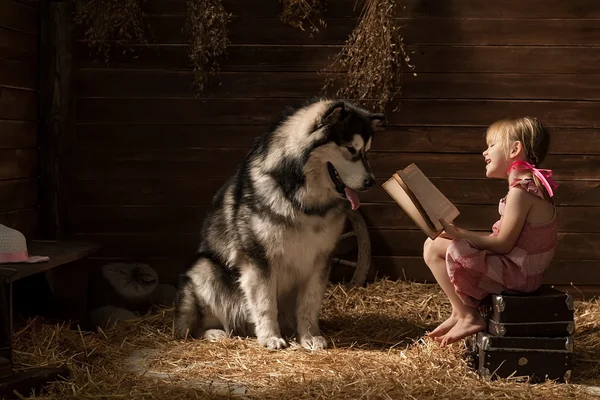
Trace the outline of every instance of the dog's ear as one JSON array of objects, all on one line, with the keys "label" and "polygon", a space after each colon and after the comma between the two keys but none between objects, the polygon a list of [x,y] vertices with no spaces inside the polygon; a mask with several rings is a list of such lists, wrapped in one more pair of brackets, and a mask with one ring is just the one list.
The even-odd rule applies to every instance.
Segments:
[{"label": "dog's ear", "polygon": [[385,115],[380,113],[376,113],[378,114],[371,114],[370,116],[371,124],[373,131],[378,131],[383,129],[383,124],[385,120]]},{"label": "dog's ear", "polygon": [[325,112],[322,117],[323,124],[330,125],[334,124],[344,118],[346,112],[346,106],[343,101],[339,101],[331,104],[329,108]]}]

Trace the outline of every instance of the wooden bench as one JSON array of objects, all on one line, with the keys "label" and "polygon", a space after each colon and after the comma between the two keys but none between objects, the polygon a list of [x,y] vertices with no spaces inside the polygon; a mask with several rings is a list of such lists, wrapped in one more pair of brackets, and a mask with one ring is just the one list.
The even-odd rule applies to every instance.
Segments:
[{"label": "wooden bench", "polygon": [[0,317],[2,324],[2,329],[0,333],[0,397],[9,396],[15,396],[12,391],[16,390],[23,395],[28,395],[29,391],[59,377],[65,377],[69,376],[69,370],[64,366],[57,368],[36,368],[18,372],[14,370],[12,347],[13,325],[12,309],[13,311],[12,297],[13,283],[21,279],[40,273],[45,273],[53,293],[54,310],[58,317],[73,320],[85,318],[87,311],[87,300],[88,272],[86,266],[82,266],[78,263],[101,248],[100,244],[85,242],[59,241],[28,241],[27,247],[30,254],[49,256],[50,260],[46,262],[31,264],[20,263],[8,264],[0,264]]},{"label": "wooden bench", "polygon": [[11,268],[18,271],[9,277],[6,282],[11,283],[37,273],[48,271],[60,266],[84,259],[95,252],[100,249],[101,245],[95,243],[68,241],[28,241],[28,250],[31,255],[41,255],[50,257],[50,261],[32,264],[0,264],[0,268]]},{"label": "wooden bench", "polygon": [[[52,292],[52,303],[51,318],[82,324],[86,318],[87,310],[88,276],[88,270],[80,265],[79,261],[83,260],[98,250],[101,246],[96,243],[73,241],[28,241],[28,250],[31,255],[40,255],[50,257],[50,261],[30,264],[21,263],[11,264],[1,264],[0,267],[16,270],[14,274],[7,276],[6,280],[12,293],[12,284],[17,281],[39,273],[44,273]],[[12,317],[13,306],[11,301],[9,305]],[[13,297],[11,292],[9,298]]]}]

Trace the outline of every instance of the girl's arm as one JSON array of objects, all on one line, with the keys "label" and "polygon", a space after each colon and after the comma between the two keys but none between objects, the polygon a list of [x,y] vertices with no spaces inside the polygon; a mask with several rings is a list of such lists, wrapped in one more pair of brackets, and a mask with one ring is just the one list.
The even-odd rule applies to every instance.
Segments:
[{"label": "girl's arm", "polygon": [[[485,231],[468,231],[474,234],[482,236],[488,236],[492,235],[493,232]],[[448,235],[447,235],[445,231],[444,231],[438,236],[440,237],[448,239],[453,239],[453,237]]]},{"label": "girl's arm", "polygon": [[509,252],[513,249],[525,223],[528,213],[533,203],[531,195],[521,189],[511,187],[506,197],[506,202],[504,210],[501,227],[498,235],[492,236],[482,236],[479,232],[475,232],[460,228],[448,223],[443,220],[440,221],[444,227],[446,235],[458,239],[466,239],[474,246],[478,248],[488,250],[498,254],[505,254]]}]

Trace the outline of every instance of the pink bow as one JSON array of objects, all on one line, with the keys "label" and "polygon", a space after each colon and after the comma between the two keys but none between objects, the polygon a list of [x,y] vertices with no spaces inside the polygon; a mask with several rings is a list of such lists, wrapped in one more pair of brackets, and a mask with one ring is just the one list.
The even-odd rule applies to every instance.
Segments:
[{"label": "pink bow", "polygon": [[527,169],[531,170],[534,175],[540,180],[545,187],[550,197],[554,196],[553,195],[553,189],[555,189],[559,186],[558,183],[551,178],[552,174],[552,170],[546,169],[537,169],[531,164],[525,161],[516,161],[507,169],[507,175],[514,168],[521,169],[519,170]]}]

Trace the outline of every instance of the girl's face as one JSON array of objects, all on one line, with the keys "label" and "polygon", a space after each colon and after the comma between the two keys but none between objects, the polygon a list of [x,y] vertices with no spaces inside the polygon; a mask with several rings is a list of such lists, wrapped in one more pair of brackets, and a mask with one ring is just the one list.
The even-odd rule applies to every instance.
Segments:
[{"label": "girl's face", "polygon": [[505,153],[501,142],[496,136],[488,139],[488,148],[483,153],[484,158],[486,165],[486,176],[489,178],[496,178],[505,179],[507,175],[505,174],[510,164],[510,162]]}]

